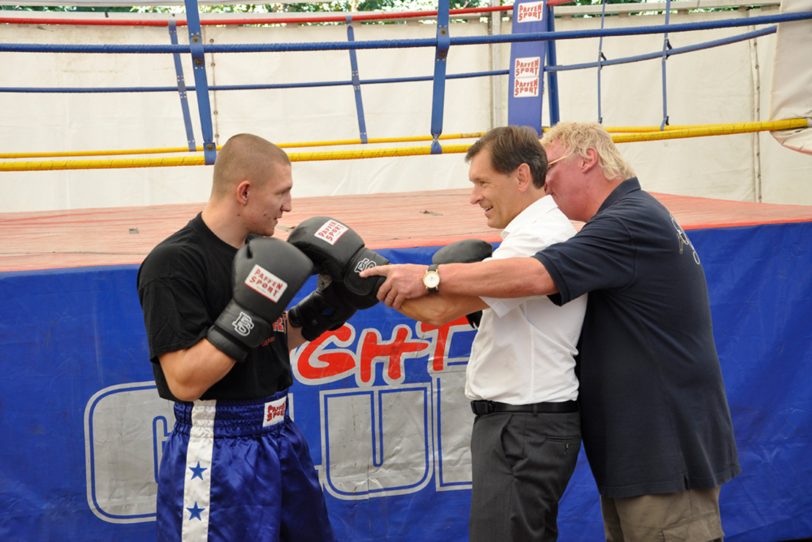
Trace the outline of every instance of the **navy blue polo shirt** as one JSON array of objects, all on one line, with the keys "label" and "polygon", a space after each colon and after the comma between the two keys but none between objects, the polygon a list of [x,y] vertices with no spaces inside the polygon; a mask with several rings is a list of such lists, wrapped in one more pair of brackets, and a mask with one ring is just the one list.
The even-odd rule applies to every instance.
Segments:
[{"label": "navy blue polo shirt", "polygon": [[705,277],[700,260],[688,237],[663,205],[641,189],[637,178],[630,178],[619,185],[577,235],[563,243],[552,245],[535,255],[550,274],[559,292],[549,298],[561,305],[585,293],[590,293],[579,348],[579,374],[584,448],[601,495],[616,498],[716,487],[740,472],[731,420],[713,336]]}]

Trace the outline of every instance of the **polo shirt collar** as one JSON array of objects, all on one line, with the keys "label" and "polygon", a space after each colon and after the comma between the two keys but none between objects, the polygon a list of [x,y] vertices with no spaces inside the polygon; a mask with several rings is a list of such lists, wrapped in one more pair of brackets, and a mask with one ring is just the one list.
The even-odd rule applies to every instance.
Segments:
[{"label": "polo shirt collar", "polygon": [[632,192],[641,190],[639,181],[636,177],[632,177],[622,182],[612,191],[599,208],[598,213],[599,213],[608,208],[628,194]]}]

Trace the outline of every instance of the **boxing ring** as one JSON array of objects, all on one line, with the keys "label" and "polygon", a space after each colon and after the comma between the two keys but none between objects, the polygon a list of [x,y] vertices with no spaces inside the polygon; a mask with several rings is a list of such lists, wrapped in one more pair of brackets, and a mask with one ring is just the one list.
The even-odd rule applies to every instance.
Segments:
[{"label": "boxing ring", "polygon": [[[171,429],[171,407],[155,393],[135,285],[137,266],[150,249],[200,210],[200,202],[69,210],[0,213],[0,358],[5,376],[0,383],[0,540],[145,540],[154,537],[155,477],[163,440]],[[295,351],[291,411],[308,440],[323,483],[329,511],[339,540],[466,540],[471,462],[467,450],[472,415],[462,392],[467,358],[474,332],[462,319],[440,328],[416,323],[381,305],[355,314],[345,326]],[[739,448],[742,474],[724,486],[720,500],[727,539],[735,541],[793,540],[812,536],[812,396],[812,329],[808,324],[812,301],[812,206],[723,200],[654,192],[689,234],[707,273],[715,335]],[[435,248],[462,238],[500,239],[468,202],[466,188],[438,188],[387,193],[299,196],[278,227],[280,238],[308,216],[332,215],[353,226],[370,246],[394,262],[428,263]],[[432,86],[431,132],[423,135],[374,137],[363,128],[366,109],[356,101],[365,82],[358,74],[341,84],[352,89],[358,138],[293,142],[287,147],[297,165],[413,155],[417,161],[464,152],[477,130],[443,133],[443,47],[463,46],[469,40],[546,44],[552,30],[460,38],[448,37],[441,1],[435,38],[406,44],[434,48],[435,73],[424,82]],[[159,171],[198,170],[208,176],[216,147],[212,123],[207,128],[203,106],[195,119],[182,114],[187,146],[170,147],[5,153],[0,158],[0,183],[8,175],[39,175],[43,172],[153,168]],[[772,121],[671,126],[665,91],[660,125],[616,127],[617,141],[668,138],[696,138],[779,129],[786,134],[802,131],[804,118],[775,117]],[[594,484],[583,454],[560,507],[559,524],[561,541],[600,541],[603,528]],[[214,48],[203,45],[196,51],[186,45],[155,46],[154,54],[239,54],[249,46]],[[748,18],[748,25],[780,25],[812,18],[811,11]],[[536,77],[554,94],[557,69],[554,48],[543,50],[550,67]],[[510,70],[490,70],[463,78],[495,78],[516,88],[516,61]],[[288,52],[317,49],[324,44],[265,44],[252,46]],[[530,118],[557,117],[555,99],[542,111],[537,99]],[[0,43],[0,51],[45,50],[48,46]],[[214,85],[195,72],[195,93]],[[344,54],[364,41],[346,40]],[[104,54],[118,54],[122,45],[108,45]],[[16,94],[22,88],[5,86],[0,93]],[[776,32],[768,26],[744,34]],[[602,18],[589,33],[601,35]],[[191,15],[186,22],[193,37],[195,24]],[[314,286],[312,278],[297,299]],[[558,39],[581,39],[565,32]],[[367,43],[360,48],[396,44]],[[179,92],[176,88],[142,92]]]}]

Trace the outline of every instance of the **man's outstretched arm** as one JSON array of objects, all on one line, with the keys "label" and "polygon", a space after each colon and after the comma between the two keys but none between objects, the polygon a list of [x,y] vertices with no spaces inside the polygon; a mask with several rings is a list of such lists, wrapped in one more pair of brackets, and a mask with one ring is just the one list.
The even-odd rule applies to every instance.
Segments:
[{"label": "man's outstretched arm", "polygon": [[488,308],[486,303],[477,297],[451,295],[440,292],[432,295],[405,301],[397,310],[408,317],[418,321],[425,322],[435,326],[440,326],[459,318]]},{"label": "man's outstretched arm", "polygon": [[[476,297],[514,298],[554,294],[557,289],[545,267],[537,259],[530,257],[513,258],[490,260],[474,263],[454,263],[440,265],[439,270],[441,279],[440,290],[443,294]],[[361,272],[361,277],[380,276],[387,277],[378,292],[378,299],[398,310],[405,301],[423,297],[428,293],[421,280],[428,266],[412,264],[381,265]]]}]

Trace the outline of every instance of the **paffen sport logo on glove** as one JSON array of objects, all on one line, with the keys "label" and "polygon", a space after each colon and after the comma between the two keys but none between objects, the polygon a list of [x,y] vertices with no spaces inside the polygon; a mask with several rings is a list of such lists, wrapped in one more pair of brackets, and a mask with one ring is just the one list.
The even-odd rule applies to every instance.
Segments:
[{"label": "paffen sport logo on glove", "polygon": [[349,229],[348,227],[335,220],[331,219],[326,222],[314,233],[314,237],[321,239],[331,245],[334,245]]},{"label": "paffen sport logo on glove", "polygon": [[260,294],[276,303],[284,293],[288,286],[287,282],[260,266],[255,264],[251,271],[244,281],[245,285]]},{"label": "paffen sport logo on glove", "polygon": [[250,336],[249,335],[255,326],[250,316],[244,312],[240,312],[236,319],[232,322],[232,326],[237,333],[244,337]]}]

